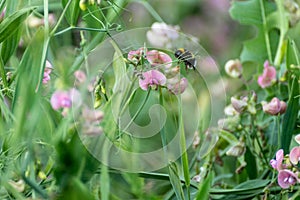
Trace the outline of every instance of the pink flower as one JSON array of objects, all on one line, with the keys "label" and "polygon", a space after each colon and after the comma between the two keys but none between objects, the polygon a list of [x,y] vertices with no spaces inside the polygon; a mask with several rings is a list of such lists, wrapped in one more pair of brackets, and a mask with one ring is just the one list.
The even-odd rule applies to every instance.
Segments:
[{"label": "pink flower", "polygon": [[102,120],[104,116],[104,113],[102,111],[98,110],[93,110],[86,108],[84,110],[83,108],[82,114],[83,118],[87,121],[91,123],[94,122],[98,122]]},{"label": "pink flower", "polygon": [[81,100],[80,93],[75,89],[73,88],[68,91],[60,90],[55,91],[52,96],[50,100],[51,105],[54,110],[57,110],[61,108],[69,108],[72,106],[77,106],[81,104]]},{"label": "pink flower", "polygon": [[294,138],[297,143],[300,144],[300,134],[297,134]]},{"label": "pink flower", "polygon": [[148,90],[149,85],[151,87],[157,88],[157,86],[161,85],[165,85],[166,83],[166,79],[165,75],[157,70],[151,70],[142,74],[143,77],[139,80],[139,84],[142,90]]},{"label": "pink flower", "polygon": [[158,47],[165,47],[169,48],[173,46],[172,45],[173,41],[177,39],[179,36],[179,32],[178,34],[179,28],[179,26],[173,26],[162,23],[156,22],[152,24],[151,28],[147,33],[147,38],[151,45]]},{"label": "pink flower", "polygon": [[246,110],[246,109],[248,105],[248,98],[246,97],[241,98],[243,99],[238,99],[234,97],[231,97],[231,103],[234,109],[239,113],[241,113]]},{"label": "pink flower", "polygon": [[166,69],[169,69],[172,65],[172,60],[170,56],[162,52],[156,50],[152,50],[148,52],[147,53],[146,57],[149,62],[152,66],[157,66],[162,65],[164,64]]},{"label": "pink flower", "polygon": [[270,66],[268,61],[265,61],[264,66],[264,70],[262,75],[258,77],[258,84],[263,88],[265,88],[273,84],[274,81],[276,81],[276,69],[272,66]]},{"label": "pink flower", "polygon": [[282,169],[282,164],[284,156],[284,152],[283,149],[281,149],[277,151],[276,156],[276,160],[272,159],[270,162],[270,164],[274,169],[278,170],[278,171]]},{"label": "pink flower", "polygon": [[85,72],[81,70],[78,70],[74,72],[74,75],[76,80],[80,85],[80,83],[84,83],[86,80],[86,76]]},{"label": "pink flower", "polygon": [[289,155],[290,161],[292,164],[297,165],[300,160],[300,146],[297,146],[295,147],[291,150]]},{"label": "pink flower", "polygon": [[5,6],[0,15],[0,22],[2,22],[5,16],[6,12],[6,8]]},{"label": "pink flower", "polygon": [[133,50],[128,53],[128,60],[130,60],[130,61],[138,63],[145,52],[146,52],[148,51],[143,48],[145,47],[142,47],[137,50]]},{"label": "pink flower", "polygon": [[269,114],[272,115],[283,114],[286,110],[286,103],[282,101],[281,101],[276,97],[275,97],[271,100],[272,101],[268,103],[263,101],[262,103],[263,109],[264,112]]},{"label": "pink flower", "polygon": [[298,182],[299,182],[298,178],[296,174],[289,170],[283,169],[285,170],[280,170],[278,176],[278,180],[277,178],[279,186],[284,189],[288,188],[292,185],[294,185]]},{"label": "pink flower", "polygon": [[42,79],[43,84],[47,84],[50,79],[51,79],[50,76],[51,73],[53,68],[51,63],[47,60],[46,59],[45,67],[44,71],[43,80]]},{"label": "pink flower", "polygon": [[167,87],[172,93],[176,95],[181,94],[184,92],[188,85],[188,82],[186,78],[183,78],[179,79],[179,77],[175,77],[171,79],[168,79],[168,83]]}]

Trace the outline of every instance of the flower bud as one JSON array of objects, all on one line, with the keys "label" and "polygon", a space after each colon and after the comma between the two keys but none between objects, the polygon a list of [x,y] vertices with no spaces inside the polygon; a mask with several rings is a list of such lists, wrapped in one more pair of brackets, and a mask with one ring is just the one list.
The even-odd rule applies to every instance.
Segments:
[{"label": "flower bud", "polygon": [[242,98],[244,99],[238,100],[237,98],[233,97],[231,97],[231,103],[233,107],[237,112],[241,113],[246,110],[248,104],[247,103],[248,98],[246,97]]},{"label": "flower bud", "polygon": [[270,114],[271,115],[283,114],[286,110],[286,103],[282,101],[281,101],[276,97],[274,97],[269,103],[265,102],[266,101],[261,102],[263,107],[263,111],[266,113]]},{"label": "flower bud", "polygon": [[239,142],[235,145],[230,148],[226,153],[226,155],[231,156],[237,157],[242,156],[245,152],[246,151],[244,142],[241,141]]},{"label": "flower bud", "polygon": [[240,61],[241,60],[236,59],[234,60],[230,60],[226,62],[225,66],[225,70],[228,75],[233,78],[239,78],[242,74],[242,65]]}]

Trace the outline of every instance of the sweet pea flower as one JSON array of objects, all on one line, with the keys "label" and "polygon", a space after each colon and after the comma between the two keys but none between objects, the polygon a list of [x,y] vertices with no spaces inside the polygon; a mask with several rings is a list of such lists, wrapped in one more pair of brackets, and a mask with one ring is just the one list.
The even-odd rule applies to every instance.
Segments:
[{"label": "sweet pea flower", "polygon": [[179,26],[173,26],[162,23],[156,22],[152,24],[151,28],[147,33],[147,38],[151,45],[158,47],[165,47],[169,48],[172,47],[172,42],[178,38],[179,36],[179,32],[178,34],[179,28]]},{"label": "sweet pea flower", "polygon": [[176,95],[181,94],[184,92],[188,85],[188,82],[186,78],[184,78],[184,77],[180,79],[179,77],[175,77],[171,79],[168,79],[168,82],[167,87],[169,91]]},{"label": "sweet pea flower", "polygon": [[234,109],[239,113],[241,113],[246,110],[246,109],[248,105],[248,98],[246,97],[241,98],[243,99],[238,99],[234,97],[231,97],[231,103]]},{"label": "sweet pea flower", "polygon": [[300,134],[297,134],[294,138],[297,143],[300,144]]},{"label": "sweet pea flower", "polygon": [[233,78],[239,78],[242,74],[242,65],[240,61],[241,60],[236,59],[234,60],[230,60],[226,62],[225,66],[225,70],[228,75]]},{"label": "sweet pea flower", "polygon": [[264,66],[264,70],[262,75],[258,77],[258,84],[263,88],[265,88],[272,85],[275,80],[276,82],[276,69],[272,66],[270,66],[268,61],[265,61]]},{"label": "sweet pea flower", "polygon": [[299,182],[297,175],[291,171],[286,169],[282,170],[280,170],[278,176],[278,183],[281,188],[286,189],[290,187],[291,185],[295,185],[298,181]]},{"label": "sweet pea flower", "polygon": [[280,170],[283,168],[282,164],[284,156],[284,152],[283,149],[281,149],[277,151],[276,155],[276,159],[277,160],[273,159],[270,161],[270,165],[273,166],[271,167],[279,171]]},{"label": "sweet pea flower", "polygon": [[87,78],[85,72],[81,70],[77,70],[74,72],[74,76],[78,84],[84,83],[85,82]]},{"label": "sweet pea flower", "polygon": [[157,70],[152,70],[145,72],[142,74],[142,78],[140,78],[139,82],[140,88],[144,90],[148,90],[148,86],[156,88],[155,89],[160,85],[162,86],[166,84],[166,78],[164,74]]},{"label": "sweet pea flower", "polygon": [[50,76],[51,73],[53,68],[51,63],[47,60],[46,59],[45,67],[44,71],[43,80],[42,79],[43,84],[47,84],[50,79],[51,79]]},{"label": "sweet pea flower", "polygon": [[269,103],[265,102],[266,101],[261,102],[263,107],[263,111],[266,113],[270,114],[271,115],[283,114],[286,110],[286,108],[287,106],[285,102],[281,101],[276,97],[274,97]]},{"label": "sweet pea flower", "polygon": [[300,146],[297,146],[295,147],[291,150],[289,155],[290,161],[292,164],[297,165],[300,160]]},{"label": "sweet pea flower", "polygon": [[57,110],[61,108],[69,108],[72,106],[76,106],[80,105],[81,101],[80,93],[75,89],[73,88],[67,91],[63,90],[58,90],[54,92],[50,100],[51,105],[54,110]]},{"label": "sweet pea flower", "polygon": [[128,53],[128,60],[132,61],[133,62],[138,63],[145,52],[147,52],[144,47],[142,47],[137,50],[133,50]]},{"label": "sweet pea flower", "polygon": [[163,52],[161,52],[156,50],[152,50],[147,52],[146,57],[149,62],[152,66],[156,66],[163,65],[165,66],[165,69],[167,69],[171,68],[172,64],[172,60],[170,56]]}]

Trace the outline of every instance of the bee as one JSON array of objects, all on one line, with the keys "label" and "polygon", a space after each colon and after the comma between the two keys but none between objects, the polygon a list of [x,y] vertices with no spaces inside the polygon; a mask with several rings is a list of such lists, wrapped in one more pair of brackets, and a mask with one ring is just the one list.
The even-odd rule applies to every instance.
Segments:
[{"label": "bee", "polygon": [[196,60],[194,54],[187,50],[188,49],[182,48],[180,48],[176,50],[174,54],[176,58],[178,58],[179,61],[184,62],[184,63],[186,67],[186,69],[194,69],[195,71],[196,67]]}]

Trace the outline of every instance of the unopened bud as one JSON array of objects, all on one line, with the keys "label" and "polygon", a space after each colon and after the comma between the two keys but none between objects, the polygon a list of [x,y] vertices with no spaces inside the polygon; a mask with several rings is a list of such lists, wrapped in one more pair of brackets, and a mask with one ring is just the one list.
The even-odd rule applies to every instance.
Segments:
[{"label": "unopened bud", "polygon": [[239,78],[242,74],[242,66],[241,62],[237,59],[233,60],[226,61],[228,62],[225,65],[225,70],[228,75],[233,78]]}]

